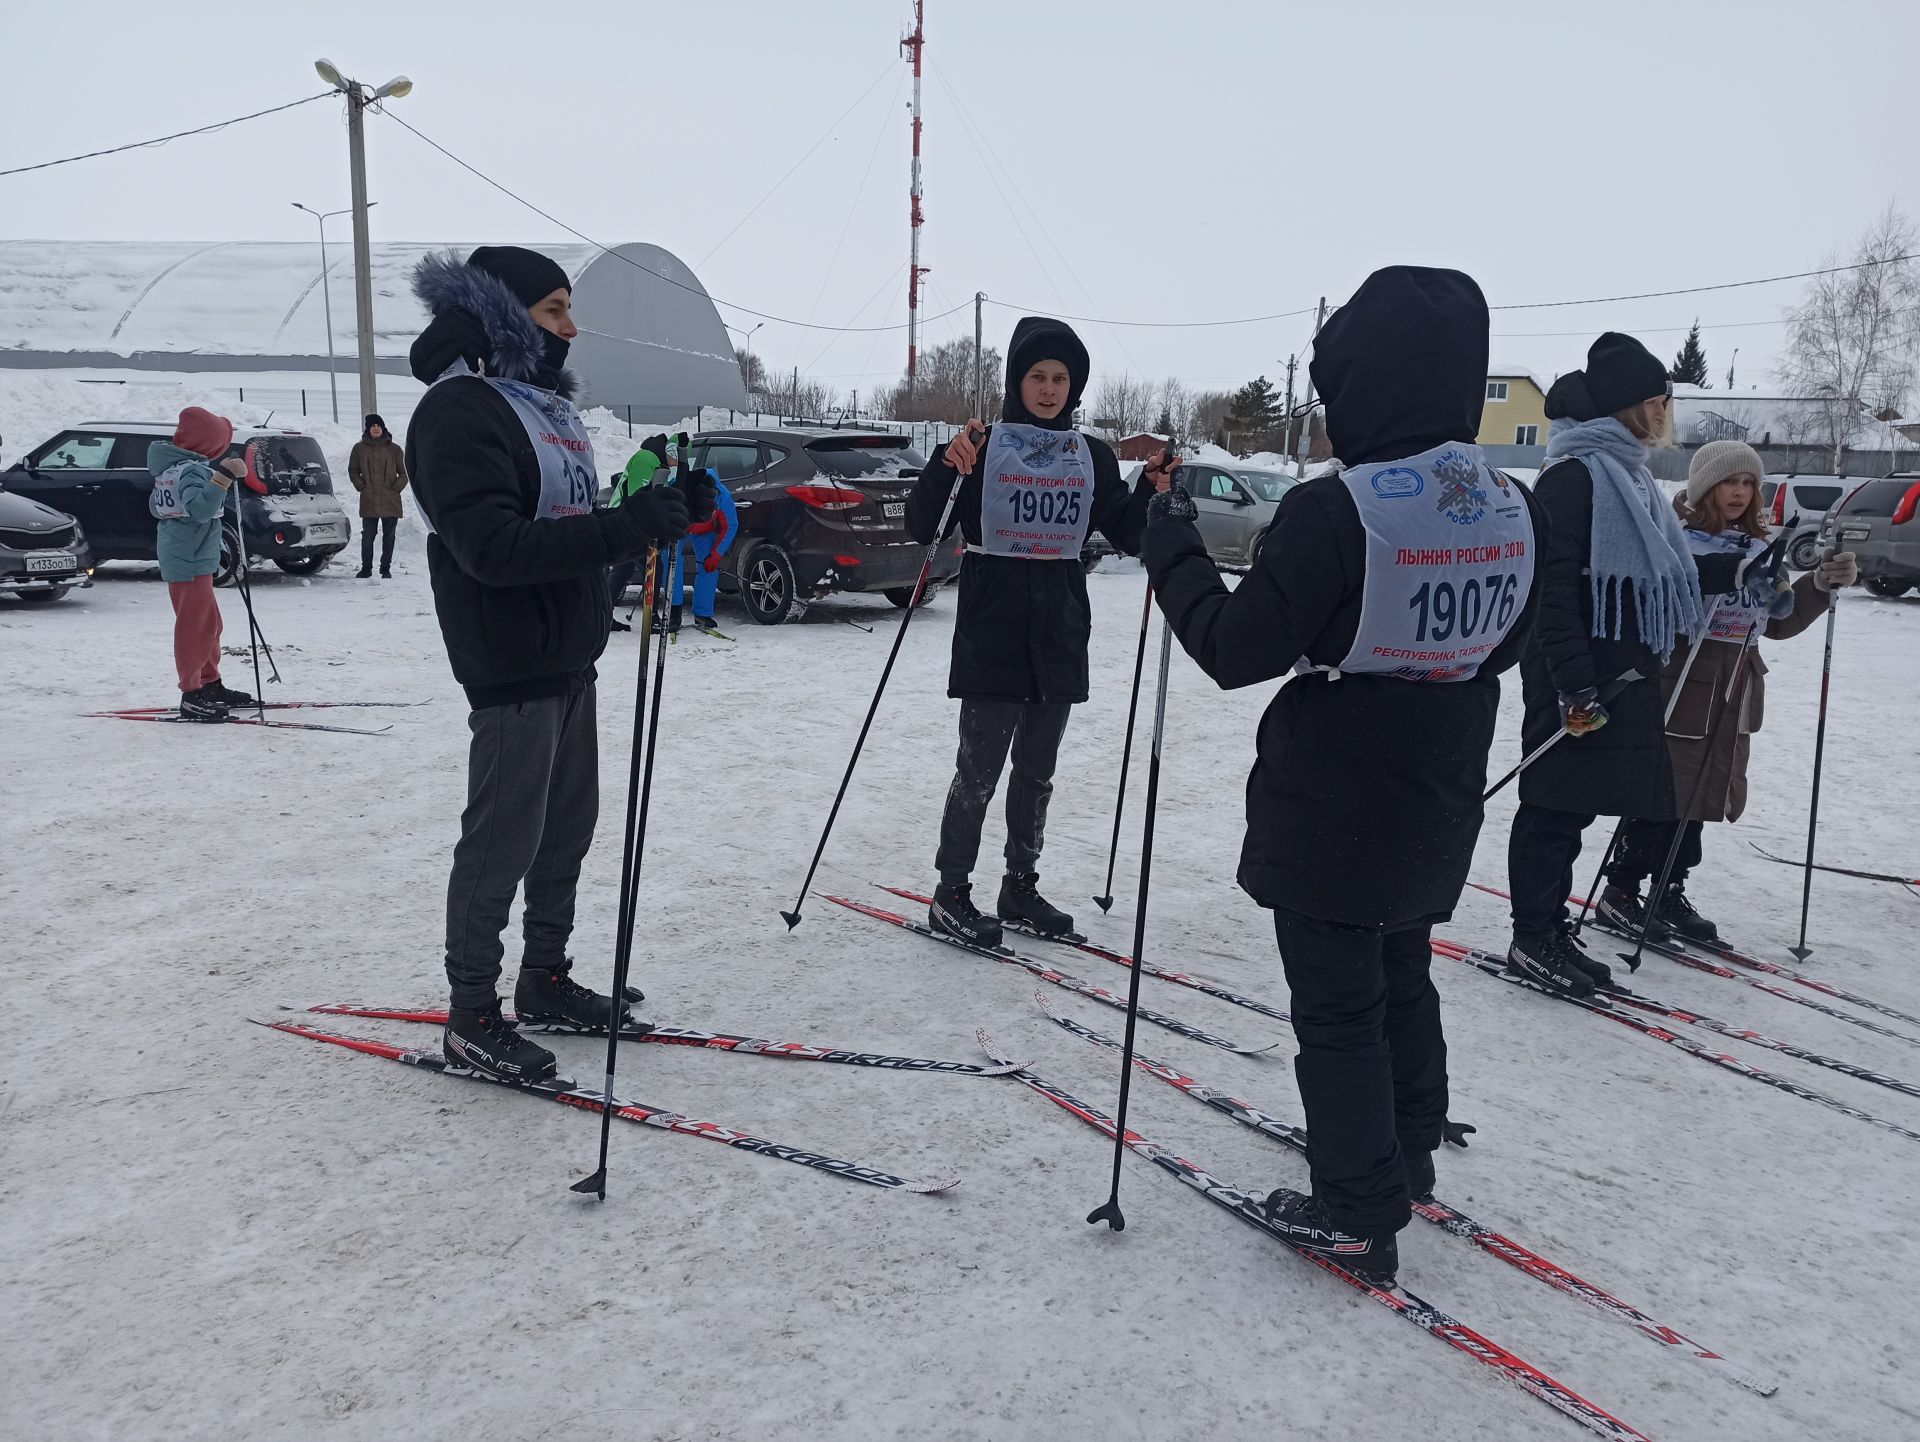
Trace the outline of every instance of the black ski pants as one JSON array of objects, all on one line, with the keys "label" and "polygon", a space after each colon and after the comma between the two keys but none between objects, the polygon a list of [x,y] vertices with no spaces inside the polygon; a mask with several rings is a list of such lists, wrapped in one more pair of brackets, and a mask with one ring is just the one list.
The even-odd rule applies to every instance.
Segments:
[{"label": "black ski pants", "polygon": [[1615,885],[1637,893],[1644,882],[1657,878],[1678,830],[1682,838],[1668,885],[1676,886],[1683,882],[1691,870],[1699,865],[1703,856],[1703,822],[1699,820],[1680,821],[1652,821],[1627,817],[1623,822],[1620,843],[1607,872],[1607,880]]},{"label": "black ski pants", "polygon": [[1567,901],[1574,888],[1574,867],[1581,850],[1583,831],[1597,819],[1593,813],[1567,812],[1523,801],[1517,808],[1511,830],[1508,863],[1514,938],[1541,944],[1553,935],[1559,922],[1570,920]]},{"label": "black ski pants", "polygon": [[455,1007],[485,1007],[493,1001],[502,967],[502,937],[516,892],[524,888],[522,966],[565,971],[570,965],[564,953],[574,922],[578,876],[595,831],[598,803],[598,765],[595,691],[591,685],[577,693],[473,710],[467,799],[448,888],[445,966]]},{"label": "black ski pants", "polygon": [[1437,1150],[1448,1106],[1446,1051],[1437,992],[1430,977],[1430,925],[1390,932],[1344,927],[1276,909],[1275,931],[1290,992],[1293,1027],[1300,1048],[1294,1067],[1306,1117],[1313,1190],[1338,1226],[1372,1232],[1398,1231],[1410,1221],[1411,1201],[1402,1154]]},{"label": "black ski pants", "polygon": [[376,531],[382,534],[381,568],[382,572],[390,571],[395,545],[398,521],[397,517],[370,517],[361,519],[361,537],[362,571],[370,571],[373,566],[373,557]]},{"label": "black ski pants", "polygon": [[1013,770],[1006,799],[1006,869],[1010,873],[1035,871],[1044,843],[1045,824],[1059,749],[1071,711],[1068,703],[1028,703],[962,700],[956,769],[945,804],[935,865],[942,884],[966,885],[976,864],[984,819],[1011,751]]}]

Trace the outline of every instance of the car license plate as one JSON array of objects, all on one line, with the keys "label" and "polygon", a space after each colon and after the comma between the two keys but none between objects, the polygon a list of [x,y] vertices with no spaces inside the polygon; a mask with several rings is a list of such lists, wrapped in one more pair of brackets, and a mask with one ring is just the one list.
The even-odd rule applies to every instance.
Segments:
[{"label": "car license plate", "polygon": [[333,539],[339,537],[342,533],[342,528],[336,523],[319,523],[307,528],[307,539]]},{"label": "car license plate", "polygon": [[895,519],[904,518],[905,508],[905,502],[883,503],[883,515],[889,519]]},{"label": "car license plate", "polygon": [[26,568],[29,573],[48,573],[69,572],[76,569],[76,559],[71,553],[63,552],[26,553],[25,560]]},{"label": "car license plate", "polygon": [[1841,529],[1840,539],[1844,541],[1865,541],[1871,536],[1871,528],[1864,526],[1846,526]]}]

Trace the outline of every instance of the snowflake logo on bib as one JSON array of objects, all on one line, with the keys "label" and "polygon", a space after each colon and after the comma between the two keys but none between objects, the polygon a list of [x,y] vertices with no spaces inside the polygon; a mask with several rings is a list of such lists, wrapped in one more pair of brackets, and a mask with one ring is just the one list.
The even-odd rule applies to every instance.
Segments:
[{"label": "snowflake logo on bib", "polygon": [[1456,524],[1471,525],[1482,519],[1486,513],[1489,498],[1481,484],[1482,468],[1471,456],[1450,451],[1438,458],[1431,467],[1440,484],[1436,509]]},{"label": "snowflake logo on bib", "polygon": [[[1048,432],[1039,432],[1030,439],[1028,450],[1021,458],[1023,466],[1036,467],[1047,465],[1064,438],[1060,433]],[[1074,446],[1066,453],[1077,453],[1078,447]]]}]

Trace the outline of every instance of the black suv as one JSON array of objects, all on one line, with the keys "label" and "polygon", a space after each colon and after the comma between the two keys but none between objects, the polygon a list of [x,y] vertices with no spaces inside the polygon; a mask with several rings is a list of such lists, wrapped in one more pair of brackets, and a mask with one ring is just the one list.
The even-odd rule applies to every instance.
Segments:
[{"label": "black suv", "polygon": [[[32,450],[4,473],[4,488],[73,515],[83,526],[95,560],[155,560],[157,525],[147,506],[153,480],[146,467],[150,443],[170,438],[175,427],[167,423],[103,422],[67,429]],[[284,429],[236,428],[228,455],[243,458],[247,470],[239,491],[248,559],[269,559],[289,574],[306,575],[316,572],[348,544],[352,525],[332,493],[331,477],[319,444],[311,437]],[[223,545],[216,585],[231,585],[239,561],[231,515],[223,524]]]},{"label": "black suv", "polygon": [[[799,617],[808,601],[838,591],[881,592],[898,607],[907,606],[926,551],[907,534],[904,503],[925,461],[905,436],[867,429],[804,428],[705,431],[692,437],[694,465],[710,469],[730,488],[739,510],[740,534],[721,563],[722,586],[739,594],[750,618],[772,626]],[[958,573],[963,548],[957,535],[935,556],[929,587]]]}]

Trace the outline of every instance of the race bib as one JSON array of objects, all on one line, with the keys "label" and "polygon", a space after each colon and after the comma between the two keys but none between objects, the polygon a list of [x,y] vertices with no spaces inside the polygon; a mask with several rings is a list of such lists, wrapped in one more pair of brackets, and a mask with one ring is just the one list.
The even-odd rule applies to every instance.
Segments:
[{"label": "race bib", "polygon": [[180,491],[180,485],[186,471],[197,463],[192,461],[182,461],[166,469],[154,479],[148,502],[150,514],[158,520],[183,520],[188,518]]},{"label": "race bib", "polygon": [[[482,379],[508,401],[531,441],[540,469],[540,493],[533,518],[542,519],[587,514],[593,510],[598,491],[592,441],[577,411],[566,396],[523,382],[483,375]],[[474,374],[460,361],[435,381],[439,385],[457,376]]]},{"label": "race bib", "polygon": [[1407,459],[1360,466],[1342,473],[1366,531],[1366,567],[1361,616],[1354,642],[1338,669],[1392,675],[1415,681],[1448,682],[1467,680],[1514,627],[1533,582],[1534,532],[1526,503],[1517,485],[1489,466],[1477,445],[1448,443]]},{"label": "race bib", "polygon": [[983,461],[979,549],[990,554],[1040,560],[1078,559],[1088,533],[1094,490],[1094,472],[1088,439],[1072,429],[1061,431],[1001,421],[993,426]]}]

